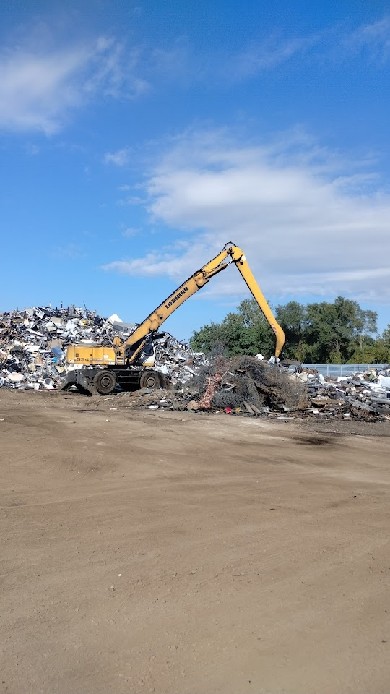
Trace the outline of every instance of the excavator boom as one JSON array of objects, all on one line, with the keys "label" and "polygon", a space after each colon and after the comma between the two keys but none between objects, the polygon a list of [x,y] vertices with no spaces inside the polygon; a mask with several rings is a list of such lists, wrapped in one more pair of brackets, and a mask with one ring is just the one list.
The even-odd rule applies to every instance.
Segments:
[{"label": "excavator boom", "polygon": [[[142,348],[145,340],[149,334],[156,332],[165,320],[185,302],[189,298],[202,288],[213,276],[226,268],[231,263],[225,261],[228,257],[227,251],[223,250],[214,258],[198,270],[177,288],[149,315],[123,343],[119,344],[119,340],[115,348],[117,363],[125,364],[127,361],[134,362]],[[137,348],[131,355],[129,359],[126,355],[127,348],[137,344]]]},{"label": "excavator boom", "polygon": [[[231,264],[235,264],[260,308],[270,325],[276,337],[275,356],[279,357],[285,341],[285,336],[281,327],[277,322],[250,268],[243,251],[233,243],[228,242],[220,253],[192,275],[160,304],[136,329],[124,342],[115,346],[117,364],[133,363],[140,352],[148,335],[158,330],[162,323],[188,299],[203,287],[212,277],[225,269]],[[137,345],[137,349],[132,352],[131,356],[127,358],[127,348]]]}]

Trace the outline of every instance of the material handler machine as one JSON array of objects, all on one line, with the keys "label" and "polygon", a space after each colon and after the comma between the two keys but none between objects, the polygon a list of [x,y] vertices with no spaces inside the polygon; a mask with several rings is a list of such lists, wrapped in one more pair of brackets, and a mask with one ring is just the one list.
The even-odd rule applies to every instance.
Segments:
[{"label": "material handler machine", "polygon": [[80,344],[68,345],[66,356],[67,363],[75,367],[67,373],[64,390],[75,384],[81,391],[92,393],[109,394],[119,385],[123,388],[138,387],[161,388],[164,384],[164,374],[153,368],[154,364],[153,340],[157,337],[157,331],[167,318],[216,275],[232,264],[236,266],[275,334],[275,357],[279,357],[285,341],[285,336],[283,330],[276,320],[250,268],[243,250],[229,241],[219,254],[198,270],[185,281],[136,327],[127,339],[122,339],[118,336],[114,338],[112,345]]}]

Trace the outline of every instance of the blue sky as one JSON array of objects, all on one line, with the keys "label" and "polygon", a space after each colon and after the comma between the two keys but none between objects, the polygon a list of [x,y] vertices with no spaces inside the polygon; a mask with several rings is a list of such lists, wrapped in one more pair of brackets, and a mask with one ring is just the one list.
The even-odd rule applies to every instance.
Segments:
[{"label": "blue sky", "polygon": [[[390,137],[390,8],[387,1],[196,0],[149,0],[143,3],[117,0],[8,2],[0,5],[0,114],[2,278],[1,310],[34,305],[84,304],[106,315],[116,312],[125,320],[139,322],[179,284],[231,240],[243,248],[263,291],[274,306],[292,299],[305,303],[345,295],[378,312],[380,330],[390,323]],[[228,268],[170,318],[164,327],[182,339],[202,325],[221,318],[249,294],[235,268]]]}]

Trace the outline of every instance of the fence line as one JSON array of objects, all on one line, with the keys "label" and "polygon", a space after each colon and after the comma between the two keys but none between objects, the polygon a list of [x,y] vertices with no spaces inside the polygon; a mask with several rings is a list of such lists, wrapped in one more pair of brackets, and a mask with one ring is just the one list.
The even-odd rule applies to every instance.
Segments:
[{"label": "fence line", "polygon": [[339,376],[349,376],[355,373],[359,373],[375,369],[382,370],[380,369],[389,368],[389,364],[302,364],[303,368],[314,369],[326,376],[338,377]]}]

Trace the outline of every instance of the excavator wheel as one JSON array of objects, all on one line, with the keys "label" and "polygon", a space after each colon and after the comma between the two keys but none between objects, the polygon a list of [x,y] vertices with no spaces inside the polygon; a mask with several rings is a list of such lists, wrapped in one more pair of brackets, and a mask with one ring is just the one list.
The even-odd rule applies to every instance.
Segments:
[{"label": "excavator wheel", "polygon": [[116,383],[116,378],[115,374],[111,371],[107,370],[101,370],[94,376],[94,384],[98,393],[105,395],[109,394],[114,390]]},{"label": "excavator wheel", "polygon": [[160,389],[160,388],[164,387],[164,380],[163,375],[158,372],[149,369],[145,370],[140,379],[140,388]]}]

